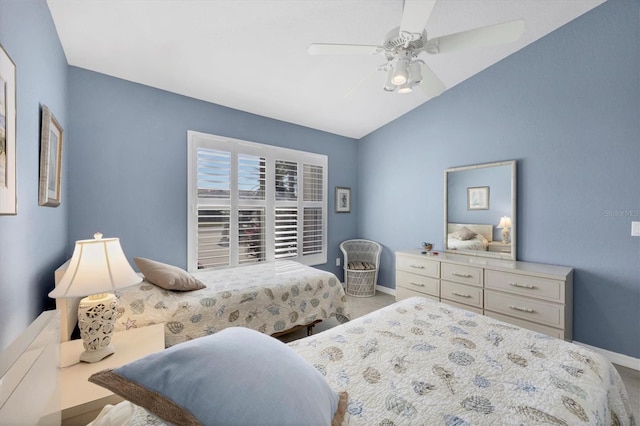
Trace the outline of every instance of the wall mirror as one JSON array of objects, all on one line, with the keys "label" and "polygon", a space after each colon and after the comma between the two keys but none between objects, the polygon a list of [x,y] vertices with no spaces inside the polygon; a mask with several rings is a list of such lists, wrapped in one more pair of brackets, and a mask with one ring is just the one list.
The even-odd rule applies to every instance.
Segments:
[{"label": "wall mirror", "polygon": [[446,252],[476,256],[516,260],[516,231],[517,227],[516,212],[517,201],[516,194],[516,160],[507,161],[451,168],[445,170],[444,183],[444,246]]}]

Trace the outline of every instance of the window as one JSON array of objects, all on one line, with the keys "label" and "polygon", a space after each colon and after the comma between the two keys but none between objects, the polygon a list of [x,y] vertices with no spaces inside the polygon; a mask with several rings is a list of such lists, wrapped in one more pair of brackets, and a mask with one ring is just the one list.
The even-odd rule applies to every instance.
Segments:
[{"label": "window", "polygon": [[310,265],[326,263],[327,181],[327,156],[259,144],[188,131],[188,270],[231,266],[282,259],[291,259]]}]

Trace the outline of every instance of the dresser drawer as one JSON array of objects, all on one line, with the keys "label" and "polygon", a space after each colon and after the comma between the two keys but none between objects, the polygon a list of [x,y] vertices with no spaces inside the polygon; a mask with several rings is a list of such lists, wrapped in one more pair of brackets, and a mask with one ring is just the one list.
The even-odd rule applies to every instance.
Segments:
[{"label": "dresser drawer", "polygon": [[528,321],[496,313],[495,312],[485,311],[485,315],[492,318],[496,319],[530,330],[557,338],[561,339],[565,338],[563,330],[546,326]]},{"label": "dresser drawer", "polygon": [[436,278],[428,277],[403,271],[396,271],[396,287],[403,287],[422,293],[438,297],[439,295],[439,280]]},{"label": "dresser drawer", "polygon": [[396,256],[396,268],[402,270],[413,273],[436,278],[439,278],[440,274],[440,263],[438,262],[411,256]]},{"label": "dresser drawer", "polygon": [[505,272],[489,270],[485,270],[485,287],[530,297],[534,297],[557,302],[564,303],[564,282],[562,281],[528,276]]},{"label": "dresser drawer", "polygon": [[441,281],[441,298],[477,307],[482,309],[482,288],[473,286],[444,281]]},{"label": "dresser drawer", "polygon": [[451,281],[482,287],[483,285],[483,269],[474,267],[464,266],[455,264],[443,263],[442,266],[442,270],[441,279]]},{"label": "dresser drawer", "polygon": [[439,301],[439,298],[434,296],[429,295],[403,287],[396,287],[396,302],[410,297],[415,297],[415,296],[427,298],[435,301]]},{"label": "dresser drawer", "polygon": [[564,306],[552,303],[504,293],[486,289],[484,293],[484,307],[485,311],[492,311],[554,327],[564,329]]}]

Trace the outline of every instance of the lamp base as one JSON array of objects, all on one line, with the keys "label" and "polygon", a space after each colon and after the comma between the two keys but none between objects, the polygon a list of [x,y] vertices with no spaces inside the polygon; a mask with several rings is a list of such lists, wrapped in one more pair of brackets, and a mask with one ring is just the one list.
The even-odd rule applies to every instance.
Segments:
[{"label": "lamp base", "polygon": [[114,353],[115,353],[115,347],[110,343],[108,346],[100,350],[92,351],[85,350],[79,357],[80,361],[89,363],[93,363],[101,360]]},{"label": "lamp base", "polygon": [[507,227],[504,227],[502,230],[502,242],[505,244],[509,243],[510,231]]},{"label": "lamp base", "polygon": [[80,357],[81,361],[92,363],[99,361],[112,354],[115,353],[115,348],[111,342],[112,334],[113,334],[117,311],[116,312],[117,302],[114,294],[107,293],[84,297],[80,302],[78,308],[78,323],[85,350]]}]

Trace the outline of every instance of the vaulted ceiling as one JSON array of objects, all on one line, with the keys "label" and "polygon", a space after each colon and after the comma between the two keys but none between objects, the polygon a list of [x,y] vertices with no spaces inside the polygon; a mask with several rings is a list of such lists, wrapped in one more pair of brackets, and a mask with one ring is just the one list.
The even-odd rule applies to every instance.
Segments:
[{"label": "vaulted ceiling", "polygon": [[[360,138],[429,100],[420,89],[408,94],[384,92],[386,72],[377,70],[385,61],[384,55],[308,55],[307,50],[311,43],[336,43],[380,45],[388,31],[400,25],[403,9],[403,0],[47,0],[68,62],[75,66],[240,110],[349,137]],[[426,30],[430,38],[517,19],[525,19],[525,32],[516,42],[453,53],[420,56],[448,88],[452,87],[558,28],[606,0],[440,0],[435,4],[427,22]]]}]

